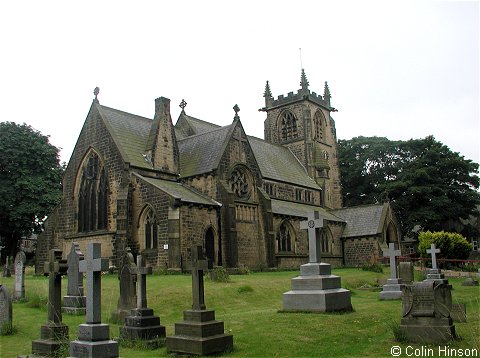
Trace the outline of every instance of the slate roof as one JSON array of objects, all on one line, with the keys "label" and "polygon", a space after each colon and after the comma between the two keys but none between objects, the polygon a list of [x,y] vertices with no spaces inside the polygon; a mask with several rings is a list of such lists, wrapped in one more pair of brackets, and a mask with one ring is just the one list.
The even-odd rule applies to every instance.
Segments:
[{"label": "slate roof", "polygon": [[308,175],[304,167],[288,148],[269,143],[261,139],[250,136],[248,138],[263,177],[269,179],[290,183],[318,190],[320,189],[317,183],[310,177]]},{"label": "slate roof", "polygon": [[275,199],[271,199],[272,212],[275,214],[294,216],[298,217],[307,218],[309,213],[313,211],[318,211],[323,218],[330,221],[343,222],[343,220],[327,211],[325,208],[313,205],[304,204],[293,202],[284,201]]},{"label": "slate roof", "polygon": [[220,128],[220,126],[215,124],[204,121],[194,117],[188,115],[184,113],[181,113],[178,120],[174,127],[175,133],[177,140],[186,138],[188,136],[202,133],[214,130]]},{"label": "slate roof", "polygon": [[382,232],[384,213],[384,204],[370,204],[372,205],[367,205],[331,210],[330,212],[334,215],[344,220],[347,224],[343,233],[342,237],[346,238],[351,237],[355,237],[370,236],[378,234]]},{"label": "slate roof", "polygon": [[221,206],[220,203],[186,186],[181,183],[167,180],[145,177],[137,173],[134,173],[135,176],[146,182],[150,184],[169,195],[175,199],[179,199],[181,202],[198,204],[210,206]]}]

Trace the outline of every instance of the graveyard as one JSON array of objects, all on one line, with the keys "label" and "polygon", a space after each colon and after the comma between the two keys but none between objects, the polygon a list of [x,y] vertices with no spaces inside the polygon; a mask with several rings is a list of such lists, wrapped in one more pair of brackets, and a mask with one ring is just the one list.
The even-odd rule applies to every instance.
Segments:
[{"label": "graveyard", "polygon": [[[420,349],[439,346],[395,341],[402,314],[402,300],[380,300],[379,295],[383,286],[391,276],[387,264],[382,273],[362,270],[358,268],[332,268],[332,274],[340,276],[342,287],[351,291],[352,312],[287,312],[283,310],[282,295],[291,289],[291,280],[299,275],[299,271],[254,272],[241,275],[229,275],[229,282],[217,282],[204,277],[204,303],[208,309],[215,310],[216,319],[223,321],[225,334],[233,335],[233,349],[220,355],[228,357],[264,357],[333,356],[337,357],[380,356],[390,357],[391,346],[411,347]],[[0,336],[0,356],[5,357],[26,356],[32,352],[32,342],[39,339],[41,326],[45,324],[50,313],[47,304],[49,277],[35,276],[32,267],[27,267],[25,277],[25,298],[13,303],[13,334]],[[148,298],[148,307],[159,317],[168,337],[174,335],[176,323],[182,321],[184,312],[192,307],[192,276],[188,274],[168,274],[157,272],[146,278],[146,294]],[[112,312],[116,311],[119,298],[118,274],[102,273],[101,278],[101,322],[109,325],[110,338],[119,341],[119,356],[124,357],[155,357],[170,356],[164,339],[160,339],[157,346],[136,345],[120,339],[120,330],[123,324],[112,320]],[[480,290],[478,286],[463,286],[464,278],[448,278],[452,288],[452,302],[466,304],[467,322],[454,322],[458,339],[446,344],[452,349],[465,350],[480,349]],[[62,313],[63,323],[69,327],[69,341],[78,340],[79,325],[85,324],[85,315]],[[1,284],[13,293],[15,277],[2,277]],[[427,276],[416,270],[415,281],[423,281]],[[68,282],[66,278],[61,281],[63,295],[67,293]],[[68,356],[69,349],[67,345],[59,352],[60,356]]]}]

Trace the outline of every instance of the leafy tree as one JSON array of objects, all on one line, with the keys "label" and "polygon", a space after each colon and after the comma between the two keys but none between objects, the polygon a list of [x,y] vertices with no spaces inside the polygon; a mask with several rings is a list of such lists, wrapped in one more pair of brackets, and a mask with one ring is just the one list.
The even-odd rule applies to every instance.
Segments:
[{"label": "leafy tree", "polygon": [[7,255],[13,255],[22,236],[41,232],[46,217],[62,198],[62,186],[61,182],[65,166],[59,164],[59,149],[49,143],[49,138],[26,124],[19,125],[12,122],[1,122],[0,127],[0,230],[1,245],[5,247]]},{"label": "leafy tree", "polygon": [[371,203],[390,200],[400,222],[403,235],[411,235],[413,228],[418,225],[421,229],[437,231],[446,230],[454,231],[463,230],[471,234],[475,232],[471,226],[460,225],[460,219],[468,219],[470,215],[478,214],[475,207],[480,204],[478,169],[478,164],[466,159],[436,140],[432,135],[423,139],[414,139],[407,141],[391,141],[386,138],[371,138],[361,137],[339,141],[339,161],[345,202],[347,206]]},{"label": "leafy tree", "polygon": [[423,257],[430,257],[430,254],[427,254],[426,250],[430,248],[432,243],[434,243],[436,248],[440,249],[440,253],[437,254],[437,258],[454,259],[464,260],[467,259],[472,249],[472,245],[460,234],[456,233],[440,231],[441,232],[433,232],[427,231],[425,232],[420,232],[418,236],[419,242],[418,250],[420,255]]}]

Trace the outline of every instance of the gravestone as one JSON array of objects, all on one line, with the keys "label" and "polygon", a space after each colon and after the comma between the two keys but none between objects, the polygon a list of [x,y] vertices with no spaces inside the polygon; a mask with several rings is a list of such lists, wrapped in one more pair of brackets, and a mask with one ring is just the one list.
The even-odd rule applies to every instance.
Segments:
[{"label": "gravestone", "polygon": [[193,300],[192,309],[184,311],[184,320],[179,323],[175,323],[175,335],[166,338],[167,351],[177,353],[203,355],[228,351],[233,348],[233,336],[224,333],[224,322],[215,320],[215,311],[206,309],[204,298],[204,284],[203,279],[204,271],[208,269],[208,263],[205,257],[201,246],[197,246],[192,252],[192,286]]},{"label": "gravestone", "polygon": [[12,303],[10,295],[7,286],[0,284],[0,331],[6,326],[10,326],[11,328],[12,322]]},{"label": "gravestone", "polygon": [[479,286],[479,281],[472,278],[473,277],[468,277],[463,281],[461,285],[464,286]]},{"label": "gravestone", "polygon": [[9,256],[6,257],[6,262],[4,267],[3,276],[6,277],[11,277],[11,272],[9,260]]},{"label": "gravestone", "polygon": [[118,342],[110,340],[109,331],[109,325],[101,323],[101,271],[108,271],[108,259],[101,258],[101,244],[97,243],[90,243],[87,247],[87,253],[86,258],[79,263],[80,272],[85,272],[87,285],[86,314],[86,324],[79,324],[78,333],[78,340],[70,341],[70,356],[80,358],[87,357],[91,358],[96,357],[118,357],[119,353]]},{"label": "gravestone", "polygon": [[84,295],[83,282],[83,275],[79,270],[79,262],[84,259],[84,255],[80,250],[78,243],[72,242],[71,250],[67,258],[68,269],[67,272],[68,281],[67,290],[67,295],[63,299],[63,310],[65,313],[78,314],[85,314],[86,298]]},{"label": "gravestone", "polygon": [[455,328],[450,314],[452,307],[451,285],[431,280],[425,280],[406,287],[402,299],[402,316],[400,327],[400,332],[408,342],[420,343],[443,344],[448,342],[456,338]]},{"label": "gravestone", "polygon": [[451,317],[454,322],[465,322],[467,321],[466,312],[466,304],[457,303],[453,303],[452,306],[450,313]]},{"label": "gravestone", "polygon": [[152,273],[151,267],[144,267],[143,258],[141,255],[137,255],[137,308],[131,310],[130,315],[125,318],[125,325],[120,330],[120,336],[126,339],[133,340],[153,341],[154,340],[165,337],[165,327],[160,325],[160,319],[158,316],[154,316],[153,311],[154,310],[147,307],[146,285],[146,275]]},{"label": "gravestone", "polygon": [[436,253],[440,253],[440,249],[436,248],[434,243],[431,243],[431,248],[426,250],[427,253],[431,254],[432,260],[432,269],[427,270],[427,273],[426,280],[431,280],[436,281],[440,283],[448,284],[448,279],[445,279],[444,273],[443,275],[440,270],[437,266]]},{"label": "gravestone", "polygon": [[25,298],[25,284],[24,286],[25,278],[25,269],[26,257],[24,251],[19,251],[16,256],[14,263],[15,270],[14,291],[13,296],[14,300],[20,300]]},{"label": "gravestone", "polygon": [[41,326],[41,338],[37,340],[32,341],[32,354],[40,356],[52,356],[60,349],[62,345],[68,342],[68,326],[62,322],[61,303],[61,277],[67,273],[67,264],[66,260],[62,260],[62,251],[57,249],[52,249],[49,254],[49,261],[44,264],[44,274],[49,276],[48,312],[48,319],[47,323]]},{"label": "gravestone", "polygon": [[341,277],[331,274],[331,265],[327,263],[322,263],[320,255],[320,243],[318,239],[318,230],[323,227],[323,220],[316,211],[308,215],[308,221],[301,221],[301,229],[308,229],[309,251],[309,263],[300,266],[300,276],[296,277],[292,279],[292,290],[283,294],[283,311],[290,311],[328,312],[337,311],[352,311],[351,298],[351,291],[341,288]]},{"label": "gravestone", "polygon": [[127,247],[122,262],[119,272],[119,297],[116,311],[112,313],[113,320],[119,322],[124,322],[125,317],[129,315],[131,310],[136,308],[136,275],[137,271],[133,256],[130,248]]},{"label": "gravestone", "polygon": [[413,283],[414,281],[414,268],[412,262],[400,262],[399,265],[399,277],[402,281],[403,284],[409,285]]},{"label": "gravestone", "polygon": [[380,300],[388,300],[401,299],[402,295],[402,291],[405,286],[401,279],[397,278],[397,274],[396,257],[401,256],[401,250],[395,250],[395,243],[389,243],[389,248],[383,251],[383,257],[389,257],[390,265],[390,277],[387,281],[387,283],[383,286],[383,290],[380,294]]}]

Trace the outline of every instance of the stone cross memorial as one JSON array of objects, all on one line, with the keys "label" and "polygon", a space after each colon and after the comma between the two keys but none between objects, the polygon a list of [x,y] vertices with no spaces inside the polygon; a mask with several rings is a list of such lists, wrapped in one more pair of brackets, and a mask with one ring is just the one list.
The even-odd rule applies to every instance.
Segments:
[{"label": "stone cross memorial", "polygon": [[147,308],[146,285],[146,276],[152,273],[151,267],[145,267],[143,261],[142,255],[137,255],[137,309],[132,309],[129,316],[125,317],[125,325],[120,330],[121,337],[131,340],[136,340],[151,341],[156,339],[165,337],[165,327],[160,325],[160,318],[153,315],[153,309]]},{"label": "stone cross memorial", "polygon": [[80,272],[79,267],[80,261],[84,259],[84,255],[80,250],[78,243],[72,242],[71,250],[67,258],[68,269],[67,274],[68,279],[67,294],[63,299],[63,311],[67,313],[80,314],[85,314],[86,300],[83,290],[83,274]]},{"label": "stone cross memorial", "polygon": [[427,270],[427,276],[426,280],[430,280],[436,281],[440,283],[443,283],[448,284],[448,279],[445,279],[444,273],[443,275],[440,270],[437,266],[437,261],[436,254],[441,252],[440,249],[436,248],[434,243],[431,243],[431,248],[426,250],[427,253],[431,254],[432,260],[432,269]]},{"label": "stone cross memorial", "polygon": [[14,261],[15,273],[14,289],[13,298],[17,301],[25,298],[25,268],[24,266],[26,262],[26,257],[24,251],[19,251],[16,256]]},{"label": "stone cross memorial", "polygon": [[32,354],[42,356],[52,356],[61,348],[62,344],[68,342],[68,335],[69,329],[67,325],[62,322],[61,303],[61,281],[62,275],[65,275],[67,271],[67,261],[62,259],[62,251],[58,249],[52,249],[49,254],[49,261],[44,263],[44,274],[49,276],[48,312],[48,322],[41,326],[41,338],[37,340],[32,341]]},{"label": "stone cross memorial", "polygon": [[380,300],[386,300],[401,299],[402,295],[402,291],[405,286],[401,279],[397,278],[397,274],[396,257],[401,256],[401,250],[395,250],[395,243],[389,243],[388,249],[383,251],[383,257],[389,257],[390,265],[390,277],[387,281],[387,283],[383,286],[383,290],[380,294]]},{"label": "stone cross memorial", "polygon": [[4,327],[12,325],[12,303],[10,295],[7,286],[0,284],[0,330],[4,330]]},{"label": "stone cross memorial", "polygon": [[96,357],[118,357],[119,353],[118,342],[109,339],[109,324],[101,324],[101,273],[108,270],[108,259],[101,257],[101,244],[97,243],[90,243],[87,247],[87,252],[86,259],[82,260],[79,265],[80,272],[86,272],[87,291],[86,302],[86,324],[79,324],[78,333],[78,340],[70,341],[70,356],[82,358],[87,357],[91,358]]},{"label": "stone cross memorial", "polygon": [[292,290],[283,294],[283,311],[290,311],[324,312],[339,311],[352,311],[351,298],[351,292],[345,289],[341,288],[341,277],[331,274],[331,264],[321,262],[321,252],[319,240],[319,232],[324,226],[324,221],[320,216],[319,211],[315,212],[308,214],[308,219],[299,223],[302,229],[308,230],[309,252],[309,263],[300,266],[300,275],[292,279]]},{"label": "stone cross memorial", "polygon": [[166,342],[168,352],[185,354],[206,355],[216,353],[224,352],[233,348],[233,336],[224,333],[224,322],[215,320],[215,312],[212,310],[206,310],[204,299],[204,286],[203,275],[208,266],[207,260],[204,256],[202,246],[197,246],[192,251],[192,286],[193,300],[192,309],[184,311],[184,321],[179,323],[175,323],[175,335],[167,337]]}]

